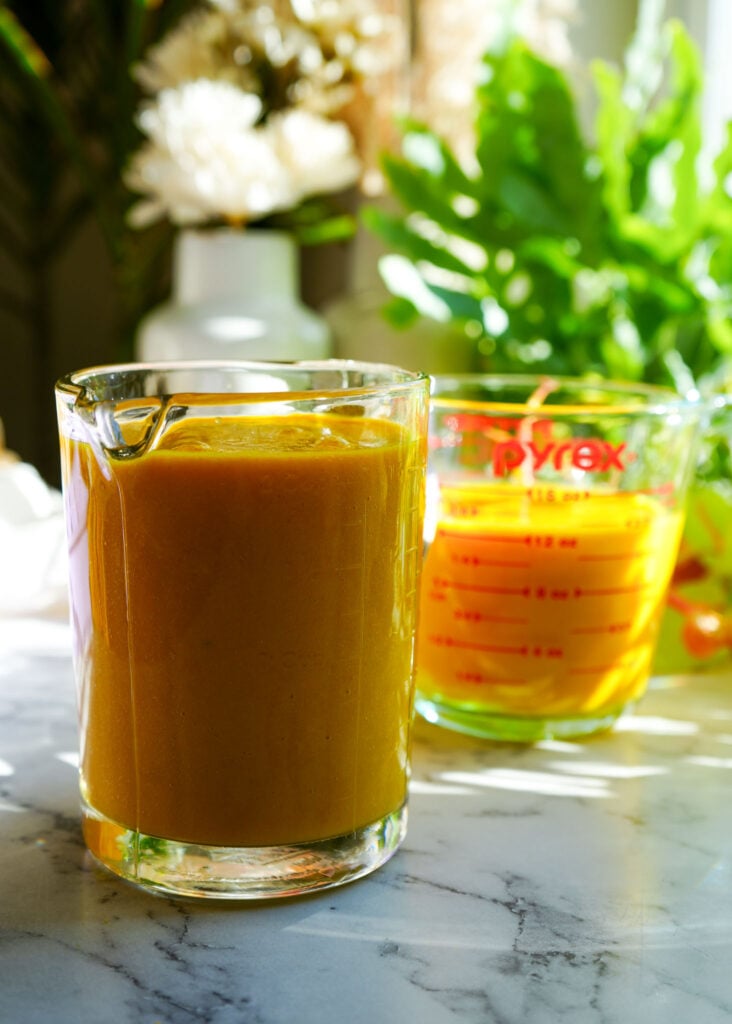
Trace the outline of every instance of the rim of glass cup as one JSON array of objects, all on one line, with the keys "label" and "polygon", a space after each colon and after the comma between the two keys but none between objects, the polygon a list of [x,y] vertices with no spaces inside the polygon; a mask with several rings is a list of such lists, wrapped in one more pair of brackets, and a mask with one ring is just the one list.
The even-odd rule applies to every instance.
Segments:
[{"label": "rim of glass cup", "polygon": [[[215,360],[184,360],[101,364],[67,373],[57,380],[55,390],[59,395],[76,400],[86,397],[91,401],[109,400],[110,396],[103,397],[93,391],[90,385],[108,378],[109,385],[120,384],[125,376],[142,373],[191,372],[222,372],[262,374],[262,376],[302,372],[314,374],[340,372],[344,375],[341,386],[315,386],[307,389],[285,390],[280,389],[240,391],[234,388],[229,390],[193,389],[188,385],[179,391],[154,390],[143,397],[156,397],[178,395],[197,395],[221,398],[227,401],[293,401],[299,399],[325,398],[343,396],[376,396],[410,391],[430,379],[426,373],[404,369],[395,365],[352,360],[329,359],[305,361]],[[350,373],[359,374],[371,379],[365,384],[349,384],[344,376]]]},{"label": "rim of glass cup", "polygon": [[[431,380],[431,404],[437,408],[456,406],[526,414],[536,413],[538,409],[551,410],[557,414],[572,415],[601,412],[608,415],[621,414],[661,415],[690,413],[696,416],[708,406],[708,401],[695,389],[683,395],[666,386],[644,383],[544,374],[496,374],[462,373],[432,375]],[[470,386],[480,387],[498,392],[510,387],[527,389],[529,395],[523,400],[500,400],[489,395],[469,398],[461,397],[460,390]],[[597,392],[598,400],[556,401],[556,393],[560,392],[571,398],[574,392]],[[550,381],[560,386],[550,391],[538,402],[531,402],[531,396]],[[602,395],[614,396],[617,400],[609,404],[602,401]]]}]

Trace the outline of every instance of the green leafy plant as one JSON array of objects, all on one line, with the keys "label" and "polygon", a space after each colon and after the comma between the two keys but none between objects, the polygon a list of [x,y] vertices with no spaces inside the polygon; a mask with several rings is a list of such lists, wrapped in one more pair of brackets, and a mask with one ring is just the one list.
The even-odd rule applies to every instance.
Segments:
[{"label": "green leafy plant", "polygon": [[727,183],[732,167],[732,133],[704,182],[699,166],[702,141],[700,106],[702,79],[697,52],[680,22],[670,21],[659,32],[645,19],[629,46],[623,71],[598,61],[592,67],[597,96],[594,137],[581,130],[577,101],[566,74],[541,59],[518,38],[484,57],[476,99],[474,166],[463,167],[442,139],[423,125],[411,122],[404,125],[401,156],[383,158],[386,180],[404,212],[395,215],[373,207],[365,212],[366,223],[394,251],[381,259],[381,274],[394,297],[386,312],[393,324],[407,324],[419,315],[462,325],[475,342],[485,368],[572,374],[597,373],[610,377],[668,383],[682,390],[721,374],[732,348],[732,204]]},{"label": "green leafy plant", "polygon": [[[393,325],[404,325],[421,316],[459,326],[475,340],[476,366],[487,370],[599,376],[666,384],[680,390],[726,390],[732,377],[732,124],[720,153],[704,167],[701,116],[702,76],[698,54],[683,25],[674,20],[661,25],[659,5],[644,5],[622,69],[598,61],[592,68],[597,103],[593,132],[582,129],[578,102],[568,77],[515,38],[484,56],[476,100],[474,160],[469,168],[460,163],[445,141],[423,124],[404,124],[401,156],[384,156],[383,171],[402,212],[372,208],[364,212],[366,223],[390,248],[379,267],[393,298],[385,311]],[[729,525],[732,515],[732,462],[729,443],[730,413],[723,412],[720,430],[708,434],[689,504],[686,530],[662,630],[657,670],[677,671],[730,658],[732,649],[732,549]]]}]

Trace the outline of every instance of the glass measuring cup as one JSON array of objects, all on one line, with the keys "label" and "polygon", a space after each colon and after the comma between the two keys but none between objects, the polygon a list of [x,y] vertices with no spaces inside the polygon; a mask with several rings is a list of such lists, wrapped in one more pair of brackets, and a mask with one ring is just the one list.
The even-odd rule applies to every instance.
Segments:
[{"label": "glass measuring cup", "polygon": [[297,364],[217,363],[111,366],[70,374],[56,385],[70,556],[70,587],[80,714],[82,816],[85,841],[95,857],[114,872],[149,888],[190,896],[240,898],[290,895],[341,884],[375,869],[395,851],[405,835],[417,577],[420,562],[428,390],[426,377],[390,367],[334,362]]},{"label": "glass measuring cup", "polygon": [[417,661],[417,708],[429,721],[479,736],[515,740],[582,735],[608,727],[646,688],[666,588],[672,573],[683,524],[683,507],[702,419],[702,404],[656,387],[536,377],[463,375],[433,379],[427,502]]}]

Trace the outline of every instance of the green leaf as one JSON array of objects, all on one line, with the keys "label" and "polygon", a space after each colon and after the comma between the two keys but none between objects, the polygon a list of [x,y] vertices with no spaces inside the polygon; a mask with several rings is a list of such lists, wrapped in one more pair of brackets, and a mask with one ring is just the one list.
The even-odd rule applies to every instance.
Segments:
[{"label": "green leaf", "polygon": [[662,81],[664,72],[664,47],[662,35],[662,19],[666,0],[640,0],[635,31],[626,49],[624,62],[625,74],[624,97],[627,104],[635,110],[646,110],[656,95]]},{"label": "green leaf", "polygon": [[573,254],[574,246],[565,239],[534,237],[521,243],[517,250],[521,260],[531,264],[541,264],[557,276],[567,280],[572,280],[585,267]]},{"label": "green leaf", "polygon": [[707,328],[710,338],[719,351],[727,355],[732,355],[732,324],[729,318],[729,312],[712,309],[707,322]]},{"label": "green leaf", "polygon": [[684,360],[680,352],[676,349],[670,349],[663,353],[662,359],[673,385],[679,393],[683,395],[688,393],[695,388],[695,382],[694,375],[689,367]]},{"label": "green leaf", "polygon": [[681,314],[691,313],[698,308],[699,301],[692,288],[678,272],[663,267],[653,259],[645,266],[627,262],[617,266],[627,278],[630,289],[645,299],[655,299],[664,318]]},{"label": "green leaf", "polygon": [[685,542],[704,560],[713,563],[716,572],[732,577],[732,536],[729,531],[732,520],[732,492],[726,487],[705,485],[695,487],[692,491],[688,506],[685,533]]},{"label": "green leaf", "polygon": [[415,168],[419,168],[440,182],[442,186],[454,194],[475,195],[477,181],[466,174],[449,147],[441,138],[425,126],[415,121],[407,119],[403,121],[402,154],[406,162]]},{"label": "green leaf", "polygon": [[466,321],[485,322],[485,308],[482,301],[469,294],[435,284],[427,284],[432,294],[445,303],[450,311],[451,319]]},{"label": "green leaf", "polygon": [[412,326],[419,317],[419,312],[411,302],[403,298],[395,297],[383,307],[382,311],[385,318],[391,325],[400,328],[406,328]]},{"label": "green leaf", "polygon": [[483,309],[481,301],[466,293],[454,290],[427,280],[412,262],[398,255],[391,255],[380,258],[379,269],[383,279],[392,294],[408,301],[423,315],[442,323],[446,323],[452,320],[473,320],[482,321]]},{"label": "green leaf", "polygon": [[299,243],[306,246],[311,246],[347,240],[353,236],[357,227],[355,219],[349,215],[339,215],[329,217],[316,223],[295,225],[294,232]]},{"label": "green leaf", "polygon": [[508,212],[534,230],[577,234],[584,245],[594,248],[597,232],[598,192],[587,173],[587,150],[578,128],[573,98],[567,81],[558,69],[541,60],[520,41],[514,41],[502,55],[487,54],[484,60],[487,80],[477,90],[479,102],[476,155],[482,172],[481,196],[508,205]]},{"label": "green leaf", "polygon": [[431,174],[405,160],[387,155],[382,162],[384,173],[393,192],[407,209],[423,213],[446,230],[460,237],[468,238],[480,244],[480,236],[476,237],[471,229],[470,219],[463,217],[457,213],[453,204],[454,198]]},{"label": "green leaf", "polygon": [[469,276],[473,273],[471,268],[447,249],[428,240],[411,228],[407,222],[376,207],[370,207],[363,210],[361,216],[366,226],[388,244],[417,263],[424,262],[447,271]]},{"label": "green leaf", "polygon": [[44,53],[10,10],[4,6],[0,6],[0,40],[12,55],[20,67],[28,74],[38,78],[48,77],[52,72],[52,66]]},{"label": "green leaf", "polygon": [[732,173],[732,121],[726,124],[725,140],[713,164],[715,183],[709,198],[716,205],[729,208],[730,204],[730,189],[728,183],[729,177]]},{"label": "green leaf", "polygon": [[532,232],[564,235],[571,231],[571,227],[567,219],[558,208],[553,198],[538,184],[527,175],[519,171],[509,171],[502,178],[499,190],[499,198],[506,211],[519,223],[532,228]]},{"label": "green leaf", "polygon": [[407,301],[423,316],[445,323],[451,320],[451,310],[447,303],[437,298],[428,286],[417,268],[406,258],[396,255],[383,256],[379,261],[379,271],[388,289],[394,296]]},{"label": "green leaf", "polygon": [[610,332],[602,339],[600,347],[605,361],[613,378],[621,380],[637,380],[642,378],[645,361],[645,353],[637,327],[628,315],[628,311],[623,303],[617,302],[611,307],[610,320]]},{"label": "green leaf", "polygon": [[617,223],[630,211],[630,183],[631,169],[627,157],[627,150],[634,123],[633,113],[623,98],[623,83],[619,72],[603,62],[598,61],[591,66],[598,97],[598,105],[595,123],[598,156],[602,167],[601,189],[605,207]]},{"label": "green leaf", "polygon": [[699,211],[699,186],[697,165],[702,143],[701,120],[701,99],[702,83],[699,58],[695,47],[680,23],[675,22],[671,24],[672,38],[672,55],[676,68],[676,89],[680,96],[680,116],[676,126],[674,148],[677,152],[673,167],[672,177],[675,193],[673,208],[673,219],[676,232],[676,248],[680,251],[688,247],[696,234]]},{"label": "green leaf", "polygon": [[680,23],[671,22],[667,28],[671,69],[669,96],[650,112],[644,123],[635,148],[629,155],[636,168],[642,168],[647,182],[639,212],[650,225],[658,225],[658,257],[667,261],[677,258],[687,247],[698,231],[699,201],[699,186],[696,167],[701,146],[700,102],[701,82],[698,57],[695,47]]}]

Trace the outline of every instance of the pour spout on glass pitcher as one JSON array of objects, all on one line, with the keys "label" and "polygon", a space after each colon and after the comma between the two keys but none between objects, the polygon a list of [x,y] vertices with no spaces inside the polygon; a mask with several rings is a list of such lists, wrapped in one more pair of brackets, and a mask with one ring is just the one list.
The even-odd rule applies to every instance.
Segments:
[{"label": "pour spout on glass pitcher", "polygon": [[141,395],[137,398],[118,398],[114,393],[114,382],[109,374],[95,376],[85,372],[83,385],[73,378],[83,375],[72,375],[60,382],[57,392],[60,422],[68,439],[87,443],[94,453],[101,470],[106,477],[110,476],[109,461],[139,457],[151,447],[165,419],[163,413],[169,402],[167,398]]}]

